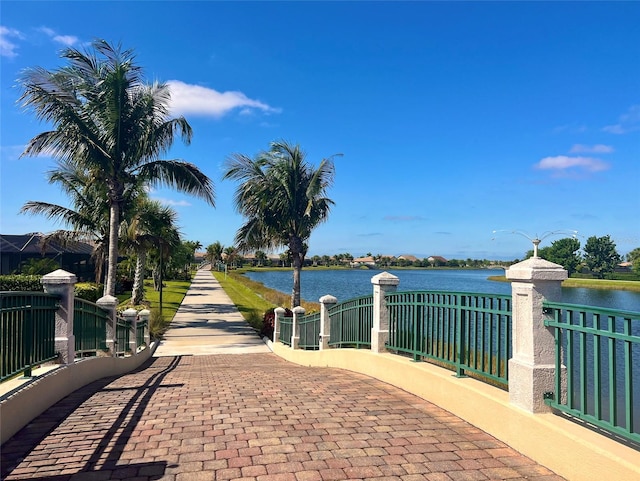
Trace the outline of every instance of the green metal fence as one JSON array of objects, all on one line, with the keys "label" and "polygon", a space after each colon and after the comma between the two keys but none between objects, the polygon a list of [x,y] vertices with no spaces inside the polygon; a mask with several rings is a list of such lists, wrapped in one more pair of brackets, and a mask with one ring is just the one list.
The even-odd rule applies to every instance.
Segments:
[{"label": "green metal fence", "polygon": [[286,345],[291,346],[291,342],[293,322],[293,317],[281,317],[279,323],[278,327],[279,331],[279,341]]},{"label": "green metal fence", "polygon": [[488,294],[427,291],[387,293],[386,298],[389,315],[389,339],[387,348],[393,351],[412,355],[414,360],[429,360],[454,369],[459,376],[470,374],[483,379],[504,388],[508,385],[508,360],[511,356],[511,296]]},{"label": "green metal fence", "polygon": [[320,319],[320,313],[318,312],[299,318],[300,335],[299,346],[302,349],[312,350],[319,349]]},{"label": "green metal fence", "polygon": [[96,355],[98,351],[107,349],[106,340],[106,325],[108,320],[108,316],[107,312],[94,303],[83,299],[74,298],[74,321],[73,330],[75,338],[75,348],[76,354],[80,356],[89,354]]},{"label": "green metal fence", "polygon": [[[552,407],[612,433],[640,443],[640,313],[577,305],[549,302],[544,302],[543,306],[548,316],[544,324],[553,328],[556,342],[556,367],[555,392],[546,394],[546,402]],[[566,399],[561,399],[562,386],[566,386]]]},{"label": "green metal fence", "polygon": [[57,358],[57,354],[55,350],[55,313],[58,307],[58,297],[43,293],[29,292],[0,292],[0,382],[22,372],[27,376],[31,376],[31,369],[38,364]]},{"label": "green metal fence", "polygon": [[138,348],[143,347],[141,346],[146,346],[145,334],[148,328],[148,321],[139,319],[136,326],[136,340]]},{"label": "green metal fence", "polygon": [[373,296],[365,296],[356,298],[337,304],[329,309],[328,312],[330,319],[330,332],[329,345],[333,347],[346,347],[353,346],[358,347],[371,347],[371,332],[373,321]]},{"label": "green metal fence", "polygon": [[130,322],[126,320],[120,316],[117,316],[116,323],[116,338],[115,355],[125,355],[129,351],[130,337],[130,331],[131,329]]}]

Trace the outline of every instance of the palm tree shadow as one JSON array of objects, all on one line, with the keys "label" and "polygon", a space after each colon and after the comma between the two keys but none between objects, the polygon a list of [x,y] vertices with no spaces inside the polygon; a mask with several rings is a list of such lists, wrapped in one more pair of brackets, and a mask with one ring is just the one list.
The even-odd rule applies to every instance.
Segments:
[{"label": "palm tree shadow", "polygon": [[[150,374],[142,386],[121,388],[107,386],[120,377],[107,377],[92,383],[76,391],[48,409],[15,435],[3,445],[0,455],[0,479],[4,479],[16,469],[43,440],[57,428],[83,404],[90,401],[94,395],[112,391],[133,390],[133,394],[119,413],[115,413],[116,417],[101,439],[93,442],[94,451],[82,467],[78,468],[77,472],[93,472],[107,470],[111,472],[111,477],[120,479],[135,478],[141,472],[150,479],[158,479],[164,476],[167,465],[166,461],[159,461],[146,463],[118,464],[122,453],[151,399],[158,389],[179,387],[183,384],[162,384],[165,377],[178,367],[182,356],[175,356],[166,367],[154,372],[153,365],[158,358],[151,359],[142,366],[130,373],[138,373],[149,370]],[[42,477],[33,479],[61,481],[71,478],[72,475],[52,475],[48,473]],[[62,470],[65,463],[58,460]]]}]

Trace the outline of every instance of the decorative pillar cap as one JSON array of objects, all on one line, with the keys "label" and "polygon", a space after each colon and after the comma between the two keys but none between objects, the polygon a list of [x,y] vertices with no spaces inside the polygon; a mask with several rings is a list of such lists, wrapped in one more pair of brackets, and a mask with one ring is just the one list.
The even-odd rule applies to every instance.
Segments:
[{"label": "decorative pillar cap", "polygon": [[132,317],[137,316],[138,312],[134,309],[133,308],[129,308],[122,312],[122,315],[125,317]]},{"label": "decorative pillar cap", "polygon": [[40,281],[43,284],[74,284],[77,282],[77,278],[75,274],[70,273],[62,269],[58,269],[43,276]]},{"label": "decorative pillar cap", "polygon": [[115,296],[107,295],[100,298],[96,301],[96,304],[101,305],[114,306],[118,304],[118,300]]},{"label": "decorative pillar cap", "polygon": [[274,309],[274,313],[281,315],[285,313],[287,311],[282,307],[278,307]]},{"label": "decorative pillar cap", "polygon": [[300,306],[296,306],[293,310],[293,313],[296,314],[304,314],[306,312],[304,308]]},{"label": "decorative pillar cap", "polygon": [[538,257],[534,257],[513,265],[505,272],[506,278],[510,280],[519,281],[537,280],[550,281],[562,281],[568,278],[568,273],[561,265],[553,263]]},{"label": "decorative pillar cap", "polygon": [[399,278],[396,276],[385,271],[372,277],[371,283],[377,285],[392,285],[397,286],[399,283]]},{"label": "decorative pillar cap", "polygon": [[325,304],[333,304],[337,303],[337,298],[333,296],[329,295],[323,295],[319,300],[320,303]]}]

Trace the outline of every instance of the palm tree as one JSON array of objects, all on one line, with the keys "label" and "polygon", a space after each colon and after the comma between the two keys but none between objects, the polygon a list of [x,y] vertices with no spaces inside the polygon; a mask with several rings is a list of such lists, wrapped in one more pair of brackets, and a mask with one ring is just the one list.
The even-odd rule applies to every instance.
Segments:
[{"label": "palm tree", "polygon": [[142,198],[137,205],[136,213],[131,221],[123,223],[125,233],[124,238],[124,244],[136,254],[136,264],[132,294],[132,304],[139,305],[143,299],[146,258],[149,251],[163,243],[166,233],[176,231],[177,212],[168,206],[163,206],[160,202],[151,200],[147,198]]},{"label": "palm tree", "polygon": [[68,242],[83,240],[92,242],[94,246],[93,257],[95,261],[96,269],[95,276],[96,282],[101,283],[103,265],[106,259],[109,222],[108,224],[109,209],[103,185],[94,183],[86,171],[79,170],[77,165],[69,162],[59,161],[56,169],[48,171],[48,179],[49,183],[58,185],[69,197],[73,208],[41,201],[27,201],[22,207],[19,213],[39,214],[67,225],[71,230],[58,230],[45,236],[43,244],[53,241],[58,242],[64,245]]},{"label": "palm tree", "polygon": [[270,151],[259,153],[254,160],[242,154],[235,154],[228,159],[226,171],[223,178],[236,180],[241,182],[236,191],[234,199],[237,210],[246,217],[246,221],[237,232],[234,243],[242,250],[257,249],[274,249],[278,247],[288,247],[293,266],[293,286],[291,300],[291,307],[298,306],[300,302],[300,275],[306,253],[306,244],[314,228],[327,219],[333,201],[326,196],[326,192],[333,182],[334,168],[332,158],[323,159],[316,170],[305,161],[305,154],[298,145],[292,145],[283,141],[272,143]]},{"label": "palm tree", "polygon": [[206,249],[207,253],[206,257],[212,265],[212,267],[222,259],[222,255],[224,250],[224,246],[217,240],[215,243],[208,245]]},{"label": "palm tree", "polygon": [[33,110],[37,118],[53,124],[53,130],[41,133],[31,140],[22,155],[27,156],[49,154],[58,159],[72,163],[92,177],[94,181],[105,185],[109,212],[108,268],[105,294],[114,295],[118,254],[118,233],[121,221],[121,213],[131,192],[139,192],[143,186],[152,185],[170,186],[197,196],[214,205],[213,182],[194,165],[180,160],[160,160],[159,157],[170,149],[177,134],[188,145],[193,132],[184,117],[169,119],[170,91],[164,83],[144,84],[141,68],[135,64],[132,51],[114,47],[101,39],[92,44],[92,51],[83,52],[69,47],[61,55],[69,61],[66,67],[51,71],[39,67],[27,69],[20,81],[24,90],[20,99],[24,107]]}]

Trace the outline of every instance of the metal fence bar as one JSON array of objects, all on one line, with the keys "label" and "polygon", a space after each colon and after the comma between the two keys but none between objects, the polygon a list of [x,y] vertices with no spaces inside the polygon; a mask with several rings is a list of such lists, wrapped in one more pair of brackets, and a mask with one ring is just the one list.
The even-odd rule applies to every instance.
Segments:
[{"label": "metal fence bar", "polygon": [[319,349],[320,321],[320,313],[318,312],[304,316],[299,320],[300,330],[300,336],[299,345],[300,349],[315,350]]},{"label": "metal fence bar", "polygon": [[279,324],[279,341],[286,345],[290,346],[291,342],[293,323],[293,317],[281,317]]},{"label": "metal fence bar", "polygon": [[[553,408],[590,423],[613,434],[640,443],[640,413],[636,404],[640,396],[640,313],[544,301],[544,307],[549,315],[544,324],[553,328],[556,341],[556,369],[555,392],[545,401]],[[567,388],[566,400],[559,399],[563,383]],[[602,324],[606,318],[606,327]]]},{"label": "metal fence bar", "polygon": [[351,346],[356,347],[371,346],[371,331],[373,324],[373,296],[363,296],[346,301],[335,305],[328,310],[330,321],[330,334],[329,345],[332,347],[347,347]]},{"label": "metal fence bar", "polygon": [[55,313],[57,309],[58,298],[49,294],[32,292],[0,292],[0,336],[1,340],[0,367],[0,381],[10,378],[22,372],[26,377],[31,376],[32,368],[41,363],[49,361],[58,357],[55,349]]},{"label": "metal fence bar", "polygon": [[428,360],[453,369],[458,376],[469,375],[477,376],[505,388],[508,382],[507,362],[511,353],[511,297],[487,294],[432,291],[390,292],[386,297],[390,320],[388,350],[408,354],[415,360]]},{"label": "metal fence bar", "polygon": [[106,339],[106,325],[108,318],[107,312],[94,303],[83,299],[74,298],[74,323],[73,330],[75,338],[75,347],[76,355],[92,354],[96,355],[99,350],[107,350]]},{"label": "metal fence bar", "polygon": [[115,355],[125,355],[129,349],[130,337],[130,322],[126,320],[119,315],[116,320],[116,341]]}]

